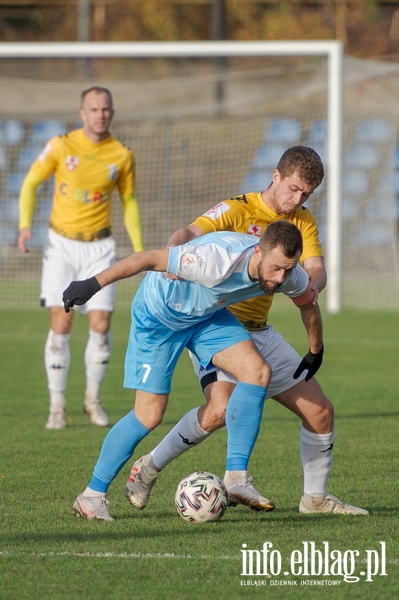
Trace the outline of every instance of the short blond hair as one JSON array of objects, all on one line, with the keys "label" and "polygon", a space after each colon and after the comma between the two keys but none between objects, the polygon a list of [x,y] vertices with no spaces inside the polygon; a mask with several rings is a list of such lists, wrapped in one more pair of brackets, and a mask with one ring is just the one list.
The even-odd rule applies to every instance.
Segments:
[{"label": "short blond hair", "polygon": [[109,89],[104,87],[98,86],[93,86],[81,92],[81,106],[83,106],[83,103],[85,98],[89,93],[94,92],[98,94],[105,94],[109,97],[110,105],[111,109],[113,106],[113,102],[112,95]]}]

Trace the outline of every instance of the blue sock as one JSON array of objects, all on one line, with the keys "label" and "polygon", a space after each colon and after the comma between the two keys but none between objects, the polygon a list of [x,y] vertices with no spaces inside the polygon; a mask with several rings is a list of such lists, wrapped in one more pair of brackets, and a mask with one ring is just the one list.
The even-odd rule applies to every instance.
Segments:
[{"label": "blue sock", "polygon": [[249,459],[258,436],[263,409],[267,388],[262,386],[255,385],[239,382],[237,382],[235,389],[229,400],[226,412],[226,426],[228,434],[227,443],[227,457],[226,470],[230,471],[247,470]]},{"label": "blue sock", "polygon": [[106,493],[110,484],[117,475],[120,470],[132,455],[136,447],[143,438],[150,432],[136,417],[131,410],[127,415],[118,421],[111,429],[104,440],[99,457],[94,469],[92,477],[88,487],[96,491]]}]

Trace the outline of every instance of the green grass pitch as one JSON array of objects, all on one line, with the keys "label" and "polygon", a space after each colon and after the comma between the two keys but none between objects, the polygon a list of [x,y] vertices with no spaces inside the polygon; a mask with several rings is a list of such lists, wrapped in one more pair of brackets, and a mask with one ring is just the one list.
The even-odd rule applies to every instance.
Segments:
[{"label": "green grass pitch", "polygon": [[[74,518],[70,511],[74,500],[88,482],[106,430],[90,426],[83,412],[83,354],[86,337],[86,319],[76,317],[72,339],[72,360],[68,393],[68,427],[61,431],[45,431],[48,403],[42,351],[48,327],[47,311],[2,310],[0,334],[0,600],[151,599],[201,600],[208,597],[230,600],[263,597],[348,599],[393,599],[399,597],[398,438],[399,313],[344,312],[338,315],[325,315],[325,359],[318,378],[336,407],[336,438],[330,491],[344,500],[369,509],[369,517],[318,515],[299,516],[298,505],[303,484],[299,453],[299,420],[272,400],[266,403],[260,435],[249,466],[257,487],[276,503],[277,509],[270,514],[252,512],[243,507],[230,508],[218,524],[190,524],[180,519],[174,509],[174,493],[179,480],[191,471],[202,469],[224,475],[226,432],[221,429],[202,444],[176,460],[160,476],[148,507],[140,512],[129,505],[123,494],[130,463],[126,465],[110,488],[109,497],[115,522],[87,522]],[[128,412],[132,405],[132,393],[122,388],[123,360],[129,325],[129,309],[118,309],[113,318],[113,354],[101,396],[113,423]],[[163,424],[148,436],[137,449],[137,457],[151,449],[187,410],[200,404],[203,397],[185,354],[176,371],[170,402]],[[353,572],[360,580],[349,584],[341,575],[292,575],[290,557],[311,542],[348,561],[356,555]],[[277,298],[270,320],[302,355],[308,350],[298,310],[284,299]],[[243,575],[243,549],[260,552],[268,541],[270,554],[262,553],[268,570],[276,574]],[[377,572],[367,582],[366,567]]]}]

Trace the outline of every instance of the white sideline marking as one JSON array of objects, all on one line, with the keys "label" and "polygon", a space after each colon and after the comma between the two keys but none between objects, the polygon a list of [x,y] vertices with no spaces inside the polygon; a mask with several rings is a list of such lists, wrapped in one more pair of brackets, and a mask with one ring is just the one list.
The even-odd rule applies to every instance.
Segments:
[{"label": "white sideline marking", "polygon": [[[56,557],[67,556],[81,558],[119,558],[144,559],[149,558],[166,559],[195,560],[201,559],[208,560],[241,560],[242,556],[218,555],[220,556],[204,555],[195,556],[190,554],[158,553],[123,553],[101,552],[96,553],[88,552],[28,552],[0,551],[0,557],[27,556],[50,557]],[[388,564],[399,564],[399,557],[386,560]],[[357,563],[364,563],[367,559],[360,559]]]},{"label": "white sideline marking", "polygon": [[203,559],[207,560],[211,559],[216,560],[240,560],[242,556],[232,556],[224,555],[220,556],[204,555],[197,556],[191,555],[168,553],[163,554],[159,553],[122,553],[100,552],[96,553],[86,552],[71,552],[67,551],[63,552],[28,552],[0,551],[0,556],[20,556],[24,555],[28,556],[49,557],[65,556],[91,558],[131,558],[135,559],[140,558],[180,559],[187,560],[193,560]]}]

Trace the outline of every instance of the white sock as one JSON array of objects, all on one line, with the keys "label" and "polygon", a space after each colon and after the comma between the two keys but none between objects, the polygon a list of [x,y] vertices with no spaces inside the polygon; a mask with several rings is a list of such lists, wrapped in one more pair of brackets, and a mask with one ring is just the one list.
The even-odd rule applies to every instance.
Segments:
[{"label": "white sock", "polygon": [[327,493],[328,482],[332,466],[332,451],[334,439],[334,431],[328,434],[316,434],[308,431],[302,425],[300,433],[300,452],[304,475],[304,493],[313,496],[324,497]]},{"label": "white sock", "polygon": [[100,386],[104,378],[109,360],[111,351],[110,333],[103,334],[90,330],[84,356],[86,369],[86,397],[100,398]]},{"label": "white sock", "polygon": [[53,412],[64,411],[66,407],[66,402],[65,393],[54,390],[49,390],[50,394],[50,408],[51,412]]},{"label": "white sock", "polygon": [[50,394],[50,408],[57,410],[65,408],[65,393],[71,358],[69,343],[70,334],[58,334],[50,329],[46,340],[44,354],[45,366]]},{"label": "white sock", "polygon": [[204,430],[200,425],[198,419],[198,414],[199,406],[188,412],[179,422],[163,439],[151,453],[154,464],[160,470],[176,458],[191,448],[196,446],[209,436],[211,433]]},{"label": "white sock", "polygon": [[242,470],[238,471],[225,471],[225,474],[223,480],[226,483],[230,483],[244,481],[247,479],[247,471],[245,470]]},{"label": "white sock", "polygon": [[88,487],[86,487],[86,488],[82,494],[83,496],[92,497],[100,497],[105,496],[105,493],[96,491]]}]

